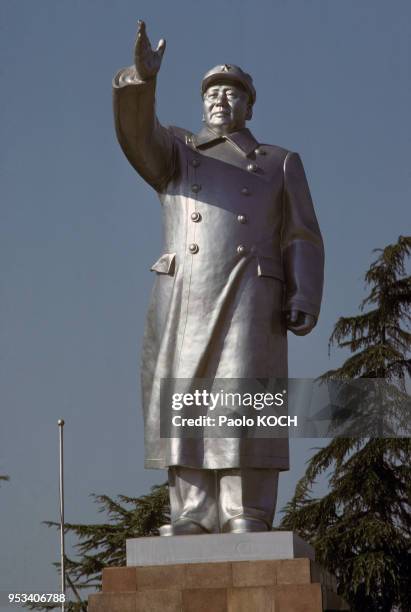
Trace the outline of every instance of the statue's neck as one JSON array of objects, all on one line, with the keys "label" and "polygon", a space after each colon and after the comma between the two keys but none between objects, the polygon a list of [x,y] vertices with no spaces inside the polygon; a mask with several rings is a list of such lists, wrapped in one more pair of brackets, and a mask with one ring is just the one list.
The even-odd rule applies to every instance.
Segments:
[{"label": "statue's neck", "polygon": [[206,127],[218,137],[223,137],[227,136],[244,128],[246,126],[238,126],[234,128],[229,128],[225,126],[217,127],[214,126],[212,127],[208,125]]}]

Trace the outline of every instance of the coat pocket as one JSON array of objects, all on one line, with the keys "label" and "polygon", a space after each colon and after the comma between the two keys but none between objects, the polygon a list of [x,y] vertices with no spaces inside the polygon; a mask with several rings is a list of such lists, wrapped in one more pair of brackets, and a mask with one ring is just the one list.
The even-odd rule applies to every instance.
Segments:
[{"label": "coat pocket", "polygon": [[281,261],[272,257],[258,256],[257,259],[257,270],[258,276],[275,278],[284,282],[284,276],[283,269]]},{"label": "coat pocket", "polygon": [[151,266],[150,270],[156,272],[160,274],[167,274],[173,276],[175,269],[175,261],[176,253],[165,253]]}]

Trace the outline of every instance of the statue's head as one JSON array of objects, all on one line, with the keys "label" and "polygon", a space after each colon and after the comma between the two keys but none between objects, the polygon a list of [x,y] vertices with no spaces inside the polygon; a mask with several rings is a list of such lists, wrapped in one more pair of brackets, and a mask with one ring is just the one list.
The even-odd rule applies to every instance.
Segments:
[{"label": "statue's head", "polygon": [[252,108],[256,98],[256,92],[250,75],[242,71],[239,67],[228,64],[224,64],[215,67],[205,74],[202,82],[203,116],[206,125],[218,133],[225,134],[235,131],[244,127],[247,120],[252,118]]}]

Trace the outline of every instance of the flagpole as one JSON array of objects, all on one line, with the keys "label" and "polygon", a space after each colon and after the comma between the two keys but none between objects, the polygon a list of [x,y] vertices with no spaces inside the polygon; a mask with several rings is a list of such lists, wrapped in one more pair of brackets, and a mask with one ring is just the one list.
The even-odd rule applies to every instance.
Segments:
[{"label": "flagpole", "polygon": [[[62,594],[65,594],[66,588],[65,565],[65,550],[64,527],[64,462],[63,429],[65,423],[63,419],[58,419],[59,433],[59,492],[60,514],[60,559],[61,581],[61,590]],[[61,608],[62,612],[65,612],[65,603],[63,600]]]}]

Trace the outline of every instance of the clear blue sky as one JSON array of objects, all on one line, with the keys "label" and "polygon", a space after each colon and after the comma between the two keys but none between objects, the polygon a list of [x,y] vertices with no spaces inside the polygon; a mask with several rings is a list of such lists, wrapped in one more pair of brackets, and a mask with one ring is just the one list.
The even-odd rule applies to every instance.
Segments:
[{"label": "clear blue sky", "polygon": [[[201,118],[199,87],[203,73],[216,63],[237,63],[254,76],[258,99],[250,127],[259,141],[281,145],[302,154],[325,241],[327,265],[323,311],[317,328],[307,339],[290,338],[290,376],[311,377],[341,362],[345,355],[335,352],[328,358],[327,341],[337,317],[355,312],[364,294],[362,276],[372,258],[371,249],[388,244],[410,230],[411,164],[410,2],[406,0],[342,0],[336,3],[324,0],[213,0],[203,3],[189,1],[73,0],[2,0],[0,7],[1,96],[0,349],[1,424],[0,429],[0,471],[12,477],[0,490],[0,589],[56,589],[59,583],[51,563],[58,558],[58,535],[41,525],[42,520],[58,518],[57,418],[66,418],[66,519],[72,523],[100,520],[88,493],[139,494],[165,479],[165,472],[143,471],[143,439],[140,409],[138,367],[143,326],[152,280],[149,267],[160,254],[160,208],[155,195],[127,164],[114,137],[111,104],[111,79],[116,70],[131,62],[137,18],[145,19],[153,42],[164,36],[168,44],[159,81],[158,110],[162,122],[198,130]],[[293,469],[281,477],[279,508],[288,500],[316,441],[293,442]]]}]

